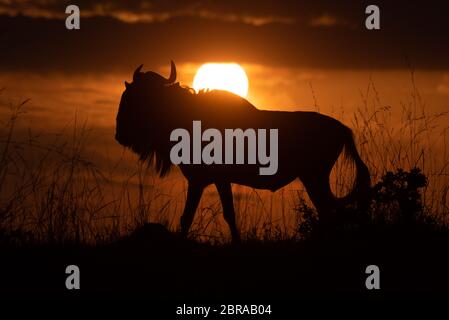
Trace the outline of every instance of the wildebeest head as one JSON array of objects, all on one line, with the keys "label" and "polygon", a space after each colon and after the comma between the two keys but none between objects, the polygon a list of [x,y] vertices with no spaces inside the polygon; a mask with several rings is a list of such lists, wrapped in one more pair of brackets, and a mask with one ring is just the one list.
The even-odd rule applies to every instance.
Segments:
[{"label": "wildebeest head", "polygon": [[[139,155],[142,160],[150,159],[156,154],[157,168],[161,170],[161,166],[165,167],[162,162],[165,155],[164,148],[166,148],[167,142],[162,140],[160,136],[162,132],[166,131],[166,116],[171,112],[167,106],[167,95],[165,94],[167,87],[172,86],[176,80],[176,66],[172,60],[170,76],[166,78],[152,71],[142,72],[142,64],[134,71],[132,83],[125,82],[125,90],[122,95],[116,120],[116,128],[115,139],[122,145],[130,148]],[[166,167],[163,171],[168,170]]]}]

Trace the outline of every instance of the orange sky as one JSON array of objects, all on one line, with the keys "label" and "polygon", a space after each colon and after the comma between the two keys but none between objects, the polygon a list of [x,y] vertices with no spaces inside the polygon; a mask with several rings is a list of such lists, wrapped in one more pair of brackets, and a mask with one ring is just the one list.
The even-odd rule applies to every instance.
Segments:
[{"label": "orange sky", "polygon": [[[409,101],[412,88],[412,77],[410,71],[330,70],[274,68],[257,65],[242,64],[249,77],[249,87],[248,100],[262,109],[297,110],[315,110],[317,105],[320,112],[331,114],[344,112],[349,114],[362,104],[361,93],[365,92],[371,80],[375,85],[382,103],[400,111],[400,104]],[[0,104],[7,106],[10,102],[30,98],[29,109],[32,113],[46,117],[72,117],[76,109],[80,116],[87,116],[97,126],[113,126],[116,112],[121,93],[124,89],[124,80],[131,80],[132,70],[128,73],[107,73],[67,76],[58,73],[48,74],[12,73],[0,74],[0,81],[6,89],[0,96]],[[434,71],[417,71],[414,76],[416,85],[430,113],[449,110],[449,73]],[[178,65],[178,76],[180,83],[191,87],[194,75],[200,64],[188,63]],[[169,74],[169,65],[154,68],[162,74]]]}]

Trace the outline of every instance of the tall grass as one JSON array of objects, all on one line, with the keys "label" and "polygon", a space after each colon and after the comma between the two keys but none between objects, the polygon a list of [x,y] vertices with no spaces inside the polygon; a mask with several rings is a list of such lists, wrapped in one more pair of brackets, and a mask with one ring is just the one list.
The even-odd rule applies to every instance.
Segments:
[{"label": "tall grass", "polygon": [[[146,165],[137,162],[136,158],[125,152],[118,158],[108,159],[107,165],[99,162],[91,152],[90,139],[93,132],[85,123],[79,124],[75,116],[73,125],[53,135],[34,134],[30,127],[26,135],[16,133],[17,124],[27,107],[26,101],[9,109],[9,116],[2,119],[0,131],[0,237],[11,242],[41,242],[58,244],[69,242],[101,244],[114,240],[149,222],[158,222],[176,231],[186,195],[186,184],[177,171],[163,181]],[[360,92],[361,104],[354,114],[348,115],[343,112],[331,114],[354,129],[360,153],[370,169],[374,183],[387,171],[402,168],[406,170],[419,166],[430,181],[423,194],[426,214],[435,218],[443,225],[447,224],[448,211],[449,169],[447,131],[449,123],[448,113],[430,114],[416,87],[413,72],[411,78],[410,94],[399,107],[384,105],[374,84],[371,80],[365,92]],[[234,185],[234,200],[238,217],[238,224],[244,238],[248,240],[258,239],[269,240],[290,239],[300,236],[297,232],[298,216],[295,212],[298,203],[308,203],[307,196],[300,184],[295,184],[274,193]],[[190,233],[194,239],[216,243],[221,243],[229,239],[229,232],[221,214],[221,203],[211,187],[206,190]],[[344,195],[353,181],[353,170],[340,160],[333,170],[331,178],[332,188],[337,195]]]},{"label": "tall grass", "polygon": [[[350,118],[348,125],[353,128],[357,138],[359,152],[369,168],[373,182],[378,182],[387,171],[395,171],[399,168],[408,171],[416,167],[420,168],[429,179],[429,183],[423,193],[426,213],[445,225],[448,221],[449,203],[447,197],[449,186],[449,173],[448,142],[447,137],[449,126],[449,111],[437,113],[430,113],[416,86],[414,72],[411,70],[410,95],[403,100],[400,106],[390,106],[383,103],[374,83],[370,80],[365,92],[360,92],[362,104]],[[332,180],[334,189],[337,194],[345,193],[352,182],[354,176],[348,173],[348,167],[340,160],[333,171]],[[344,113],[334,116],[346,121]]]}]

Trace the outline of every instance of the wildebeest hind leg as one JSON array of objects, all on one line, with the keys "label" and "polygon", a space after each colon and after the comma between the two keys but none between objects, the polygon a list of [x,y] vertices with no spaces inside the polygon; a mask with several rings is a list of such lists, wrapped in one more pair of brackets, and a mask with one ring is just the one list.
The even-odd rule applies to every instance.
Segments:
[{"label": "wildebeest hind leg", "polygon": [[335,224],[335,220],[336,200],[331,190],[329,182],[329,175],[322,174],[314,177],[309,177],[302,180],[310,199],[318,212],[320,225],[324,227],[329,227],[333,224]]},{"label": "wildebeest hind leg", "polygon": [[234,207],[233,202],[232,188],[230,183],[216,183],[216,186],[219,193],[223,208],[223,213],[225,221],[227,222],[230,228],[232,237],[232,243],[240,243],[240,237],[236,226],[235,215]]},{"label": "wildebeest hind leg", "polygon": [[182,237],[186,238],[194,218],[195,214],[197,208],[204,189],[204,186],[197,184],[189,182],[188,186],[187,197],[185,206],[184,211],[181,217],[181,233]]}]

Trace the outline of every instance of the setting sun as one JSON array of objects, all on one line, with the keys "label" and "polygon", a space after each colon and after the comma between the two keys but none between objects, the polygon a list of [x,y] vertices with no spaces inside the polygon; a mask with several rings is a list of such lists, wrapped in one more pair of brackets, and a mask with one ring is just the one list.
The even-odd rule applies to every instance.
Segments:
[{"label": "setting sun", "polygon": [[215,89],[229,91],[243,97],[246,97],[248,93],[248,78],[243,68],[239,65],[235,63],[206,63],[201,66],[196,73],[193,83],[193,87],[197,92],[202,89],[208,89],[212,90]]}]

